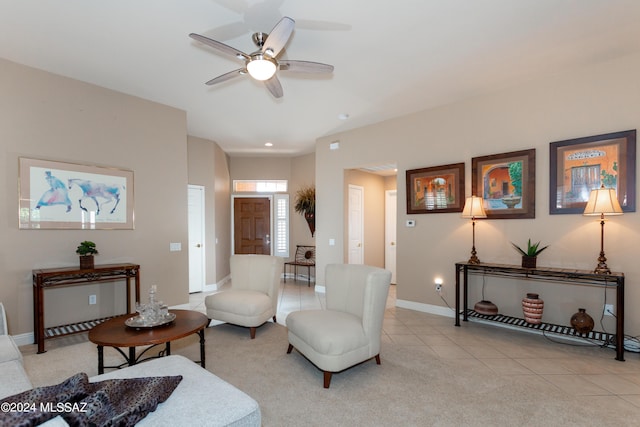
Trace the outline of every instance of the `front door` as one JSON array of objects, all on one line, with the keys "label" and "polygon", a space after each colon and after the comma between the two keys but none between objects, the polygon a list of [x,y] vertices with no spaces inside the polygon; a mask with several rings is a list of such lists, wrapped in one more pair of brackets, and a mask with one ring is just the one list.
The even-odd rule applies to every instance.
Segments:
[{"label": "front door", "polygon": [[248,198],[234,198],[234,254],[271,254],[270,222],[270,198],[254,197]]}]

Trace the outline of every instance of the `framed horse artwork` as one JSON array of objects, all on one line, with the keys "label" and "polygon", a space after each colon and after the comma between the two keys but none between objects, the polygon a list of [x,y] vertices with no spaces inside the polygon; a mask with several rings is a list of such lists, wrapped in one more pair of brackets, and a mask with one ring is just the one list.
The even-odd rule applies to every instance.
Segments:
[{"label": "framed horse artwork", "polygon": [[20,157],[19,162],[19,229],[134,229],[133,171],[115,168],[26,158]]}]

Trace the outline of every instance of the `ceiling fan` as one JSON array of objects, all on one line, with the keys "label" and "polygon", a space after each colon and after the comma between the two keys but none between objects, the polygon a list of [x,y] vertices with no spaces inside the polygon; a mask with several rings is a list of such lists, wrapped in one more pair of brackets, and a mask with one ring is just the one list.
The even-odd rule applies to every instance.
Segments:
[{"label": "ceiling fan", "polygon": [[247,54],[223,43],[195,33],[188,34],[193,39],[209,46],[221,52],[235,57],[245,62],[244,67],[225,73],[206,82],[207,86],[223,82],[242,75],[248,74],[255,79],[263,82],[267,88],[275,98],[283,97],[283,88],[276,74],[276,70],[309,73],[332,73],[334,66],[316,62],[282,59],[276,59],[287,43],[294,29],[295,21],[288,17],[283,17],[275,26],[269,34],[259,32],[253,34],[252,39],[258,48],[254,53]]}]

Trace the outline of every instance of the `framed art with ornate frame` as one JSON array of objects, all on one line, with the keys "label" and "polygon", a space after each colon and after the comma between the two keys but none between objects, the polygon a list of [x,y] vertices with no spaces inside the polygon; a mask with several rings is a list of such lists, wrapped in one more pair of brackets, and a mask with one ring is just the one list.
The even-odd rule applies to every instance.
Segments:
[{"label": "framed art with ornate frame", "polygon": [[472,158],[472,195],[481,196],[485,201],[485,209],[488,219],[510,219],[535,218],[535,149],[524,150]]},{"label": "framed art with ornate frame", "polygon": [[134,229],[133,171],[114,168],[27,158],[20,157],[19,162],[19,229]]},{"label": "framed art with ornate frame", "polygon": [[452,164],[411,170],[406,170],[406,186],[407,214],[462,212],[464,206],[465,164],[461,163]]},{"label": "framed art with ornate frame", "polygon": [[636,130],[624,131],[567,140],[550,143],[550,171],[549,208],[550,214],[582,214],[588,201],[591,190],[596,189],[603,185],[609,188],[615,188],[621,206],[624,212],[635,212],[636,148]]}]

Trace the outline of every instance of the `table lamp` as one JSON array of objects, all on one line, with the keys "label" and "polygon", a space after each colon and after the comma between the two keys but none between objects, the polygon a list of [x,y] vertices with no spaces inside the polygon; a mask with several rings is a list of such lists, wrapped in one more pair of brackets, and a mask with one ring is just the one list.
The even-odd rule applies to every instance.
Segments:
[{"label": "table lamp", "polygon": [[610,274],[611,272],[606,263],[606,259],[604,251],[604,232],[605,216],[616,215],[622,215],[623,212],[618,200],[615,189],[611,188],[605,188],[603,184],[600,188],[592,190],[583,214],[586,216],[600,216],[601,232],[601,249],[597,266],[593,272],[597,274]]},{"label": "table lamp", "polygon": [[468,262],[470,264],[479,264],[480,260],[478,259],[475,247],[475,223],[477,218],[486,218],[487,216],[483,206],[484,202],[483,198],[476,196],[471,196],[466,199],[461,218],[471,218],[472,222],[472,245],[471,256]]}]

